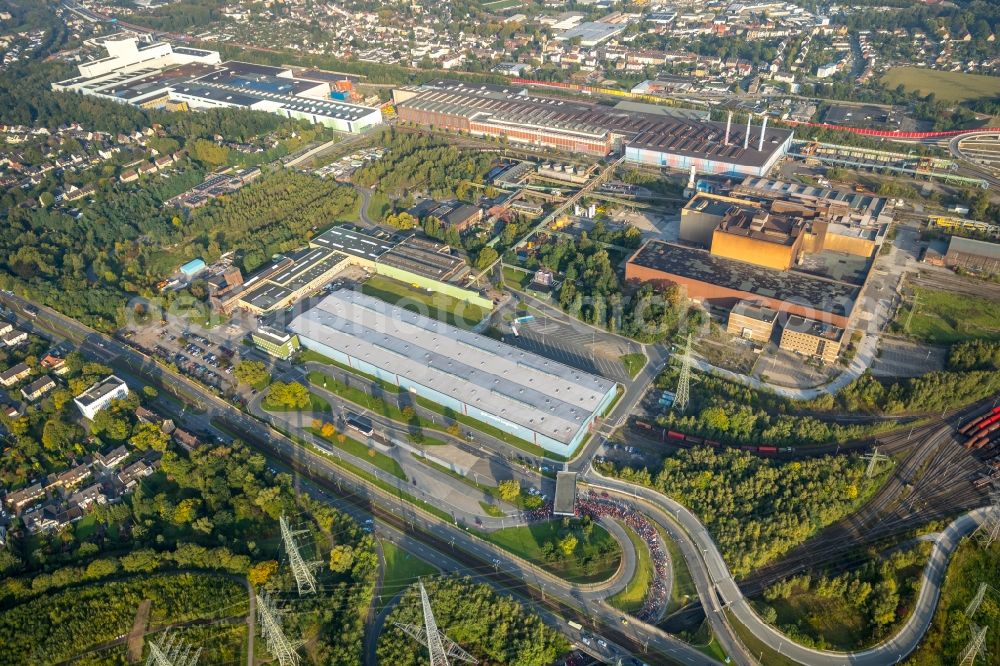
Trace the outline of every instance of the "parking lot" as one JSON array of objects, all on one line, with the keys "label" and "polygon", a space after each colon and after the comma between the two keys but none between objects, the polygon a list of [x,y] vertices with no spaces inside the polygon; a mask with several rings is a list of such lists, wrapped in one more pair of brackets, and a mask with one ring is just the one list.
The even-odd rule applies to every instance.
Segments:
[{"label": "parking lot", "polygon": [[620,382],[629,382],[630,378],[618,357],[633,351],[630,346],[583,325],[577,326],[547,316],[536,316],[532,320],[515,324],[518,334],[509,333],[504,336],[504,341],[520,348],[542,355],[570,366]]},{"label": "parking lot", "polygon": [[935,371],[939,371],[944,369],[948,353],[948,347],[940,347],[925,345],[888,337],[883,337],[880,341],[877,355],[872,364],[871,369],[873,375],[881,377],[912,377]]},{"label": "parking lot", "polygon": [[139,330],[133,337],[133,342],[151,355],[167,363],[173,363],[182,372],[209,386],[224,391],[235,388],[237,383],[232,374],[234,364],[238,361],[237,348],[232,343],[224,344],[210,340],[206,337],[191,331],[176,330],[169,326],[154,326]]},{"label": "parking lot", "polygon": [[369,163],[382,158],[385,150],[381,148],[366,148],[341,158],[336,161],[313,170],[313,174],[324,178],[331,177],[339,180],[349,178],[355,170]]}]

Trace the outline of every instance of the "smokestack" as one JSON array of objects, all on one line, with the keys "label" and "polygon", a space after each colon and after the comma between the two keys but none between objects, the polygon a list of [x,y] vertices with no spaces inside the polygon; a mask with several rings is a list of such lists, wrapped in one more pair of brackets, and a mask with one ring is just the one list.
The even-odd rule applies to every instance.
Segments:
[{"label": "smokestack", "polygon": [[750,135],[752,114],[749,114],[747,122],[746,133],[744,142],[743,147],[744,150],[748,149]]},{"label": "smokestack", "polygon": [[762,125],[761,132],[758,144],[758,150],[759,152],[763,150],[763,146],[767,124],[768,118],[765,114]]},{"label": "smokestack", "polygon": [[725,133],[724,142],[724,146],[729,146],[729,140],[731,127],[732,115],[731,109],[728,113]]}]

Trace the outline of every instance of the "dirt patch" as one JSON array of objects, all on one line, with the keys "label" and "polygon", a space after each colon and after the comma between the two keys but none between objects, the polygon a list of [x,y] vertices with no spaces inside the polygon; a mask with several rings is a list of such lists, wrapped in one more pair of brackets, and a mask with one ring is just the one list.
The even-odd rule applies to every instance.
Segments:
[{"label": "dirt patch", "polygon": [[127,639],[128,647],[127,657],[129,663],[137,663],[141,661],[146,630],[150,614],[152,601],[148,599],[141,602],[138,606],[133,625]]}]

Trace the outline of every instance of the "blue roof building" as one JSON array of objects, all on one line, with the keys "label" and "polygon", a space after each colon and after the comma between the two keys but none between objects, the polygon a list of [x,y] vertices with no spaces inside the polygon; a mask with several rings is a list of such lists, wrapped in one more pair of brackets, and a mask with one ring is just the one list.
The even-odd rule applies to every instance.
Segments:
[{"label": "blue roof building", "polygon": [[186,263],[180,267],[180,271],[187,277],[193,277],[207,268],[206,263],[200,258],[196,258]]}]

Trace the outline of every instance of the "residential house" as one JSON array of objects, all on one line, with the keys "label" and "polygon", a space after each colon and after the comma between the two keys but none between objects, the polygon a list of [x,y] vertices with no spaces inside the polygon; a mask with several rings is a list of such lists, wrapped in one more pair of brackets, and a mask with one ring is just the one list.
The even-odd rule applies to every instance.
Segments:
[{"label": "residential house", "polygon": [[21,389],[22,394],[26,400],[31,401],[38,400],[50,391],[55,388],[56,384],[54,380],[46,374]]},{"label": "residential house", "polygon": [[2,336],[2,342],[7,347],[13,347],[28,341],[28,333],[19,329],[13,329]]},{"label": "residential house", "polygon": [[123,469],[117,476],[119,483],[123,485],[126,492],[131,491],[139,482],[142,478],[150,476],[154,472],[154,468],[146,463],[144,460],[140,460]]},{"label": "residential house", "polygon": [[57,375],[64,375],[69,371],[65,359],[48,353],[40,362],[40,365],[47,370],[52,372]]},{"label": "residential house", "polygon": [[0,374],[0,383],[5,387],[10,387],[29,376],[31,372],[30,367],[24,363],[19,363]]},{"label": "residential house", "polygon": [[91,471],[87,465],[78,465],[59,474],[49,484],[49,488],[57,486],[61,487],[65,490],[70,490],[84,481],[91,475]]},{"label": "residential house", "polygon": [[96,463],[106,470],[112,469],[120,464],[129,457],[129,450],[123,445],[122,445],[105,454],[97,453],[94,457]]},{"label": "residential house", "polygon": [[20,513],[24,508],[32,504],[45,497],[45,492],[41,483],[35,483],[23,489],[7,494],[4,501],[7,506],[16,513]]},{"label": "residential house", "polygon": [[183,448],[190,453],[201,444],[200,440],[194,435],[180,428],[176,428],[172,434],[173,439]]},{"label": "residential house", "polygon": [[104,492],[101,484],[94,484],[71,495],[67,500],[70,506],[78,508],[85,511],[95,504],[100,504],[102,505],[107,503],[107,497]]}]

